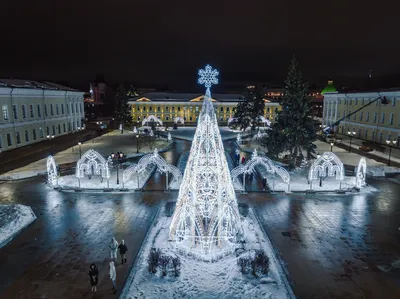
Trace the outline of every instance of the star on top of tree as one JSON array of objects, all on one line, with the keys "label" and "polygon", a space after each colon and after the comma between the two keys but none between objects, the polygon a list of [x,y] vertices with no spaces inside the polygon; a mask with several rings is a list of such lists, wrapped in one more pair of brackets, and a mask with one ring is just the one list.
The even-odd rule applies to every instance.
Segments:
[{"label": "star on top of tree", "polygon": [[198,73],[199,77],[198,82],[200,85],[204,85],[207,88],[211,88],[212,85],[218,84],[218,80],[217,75],[218,77],[219,73],[216,69],[211,69],[213,68],[209,65],[206,65],[205,69],[200,69]]}]

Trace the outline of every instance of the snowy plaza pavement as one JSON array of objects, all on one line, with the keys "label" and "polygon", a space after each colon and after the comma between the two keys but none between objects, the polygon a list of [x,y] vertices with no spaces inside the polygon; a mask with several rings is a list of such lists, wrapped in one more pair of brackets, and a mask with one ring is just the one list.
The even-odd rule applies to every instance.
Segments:
[{"label": "snowy plaza pavement", "polygon": [[36,215],[35,215],[30,207],[24,205],[17,204],[13,205],[0,205],[0,248],[7,244],[9,242],[22,230],[30,224],[36,219]]},{"label": "snowy plaza pavement", "polygon": [[[165,209],[163,208],[153,224],[130,275],[121,297],[126,299],[141,298],[152,298],[156,299],[167,298],[233,298],[270,298],[279,299],[294,298],[283,271],[276,257],[270,242],[260,227],[251,208],[246,217],[242,217],[242,221],[245,239],[245,243],[238,246],[237,253],[232,253],[214,262],[199,261],[194,257],[181,252],[175,247],[174,243],[168,240],[169,228],[172,218],[165,216]],[[270,267],[269,274],[255,278],[249,274],[245,275],[241,274],[237,262],[237,258],[254,249],[261,249],[265,251],[270,259]],[[178,256],[181,261],[181,275],[175,278],[171,272],[166,277],[162,277],[159,270],[156,274],[149,274],[147,263],[147,257],[152,247],[160,249],[164,255],[173,257]]]}]

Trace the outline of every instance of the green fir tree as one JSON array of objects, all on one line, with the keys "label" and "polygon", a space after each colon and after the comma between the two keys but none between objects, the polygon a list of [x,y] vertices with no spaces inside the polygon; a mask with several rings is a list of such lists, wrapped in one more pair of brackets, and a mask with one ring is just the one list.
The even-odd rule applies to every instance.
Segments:
[{"label": "green fir tree", "polygon": [[307,152],[307,158],[309,159],[315,151],[315,146],[313,143],[317,137],[317,126],[316,121],[312,119],[311,102],[312,98],[308,93],[308,85],[304,80],[299,68],[297,60],[294,56],[290,65],[283,95],[280,100],[280,104],[282,108],[278,113],[276,121],[272,124],[272,131],[269,135],[267,144],[272,144],[268,149],[271,154],[276,155],[284,150],[290,151],[290,166],[294,167],[298,156],[303,157],[303,150]]},{"label": "green fir tree", "polygon": [[132,123],[132,117],[129,104],[128,103],[129,98],[125,89],[123,85],[122,84],[118,86],[116,97],[115,110],[115,118],[117,122],[124,125],[128,125]]},{"label": "green fir tree", "polygon": [[245,130],[251,126],[253,131],[260,120],[259,117],[263,115],[264,103],[264,97],[263,90],[259,85],[254,88],[247,88],[243,96],[242,100],[238,103],[234,117],[236,118],[237,124],[241,130]]}]

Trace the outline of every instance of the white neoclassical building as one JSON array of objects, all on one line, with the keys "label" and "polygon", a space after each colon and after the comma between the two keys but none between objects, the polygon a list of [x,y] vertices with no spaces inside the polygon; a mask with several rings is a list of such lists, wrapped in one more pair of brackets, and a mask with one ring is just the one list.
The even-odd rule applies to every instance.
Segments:
[{"label": "white neoclassical building", "polygon": [[31,144],[42,141],[48,138],[53,138],[80,130],[84,127],[83,121],[84,116],[83,93],[70,88],[49,82],[40,82],[24,80],[10,79],[0,79],[0,150],[4,151]]}]

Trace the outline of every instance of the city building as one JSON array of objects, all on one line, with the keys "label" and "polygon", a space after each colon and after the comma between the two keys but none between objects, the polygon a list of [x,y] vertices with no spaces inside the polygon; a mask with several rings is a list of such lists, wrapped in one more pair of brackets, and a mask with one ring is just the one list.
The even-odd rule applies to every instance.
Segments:
[{"label": "city building", "polygon": [[[333,131],[338,134],[348,135],[349,131],[355,137],[370,142],[385,144],[387,140],[394,141],[399,147],[400,119],[400,102],[396,101],[400,98],[400,89],[386,89],[388,90],[365,91],[341,92],[332,91],[324,93],[324,102],[323,127],[329,127],[333,126]],[[351,113],[350,117],[344,119],[334,127],[335,123]],[[381,99],[387,100],[387,104],[384,104]],[[360,110],[353,114],[351,114],[362,107],[365,107]]]},{"label": "city building", "polygon": [[13,79],[0,79],[0,105],[1,109],[0,122],[0,150],[4,151],[31,144],[77,131],[84,128],[84,116],[83,93],[73,89],[50,82],[42,82]]},{"label": "city building", "polygon": [[[172,123],[176,120],[181,119],[186,123],[195,124],[202,106],[204,95],[193,93],[154,92],[150,92],[134,98],[130,99],[129,103],[131,106],[133,121],[138,123],[148,116],[153,115],[160,119],[166,123]],[[212,99],[216,112],[216,117],[221,125],[227,125],[228,119],[233,117],[235,112],[236,107],[242,96],[241,94],[213,94]],[[265,98],[265,107],[262,115],[267,119],[274,120],[277,113],[281,108],[278,102]]]},{"label": "city building", "polygon": [[90,92],[86,94],[84,99],[85,113],[85,117],[88,122],[99,121],[106,120],[107,121],[111,119],[113,115],[114,111],[114,105],[115,101],[116,93],[115,89],[105,81],[103,75],[98,75],[95,81],[90,83]]}]

